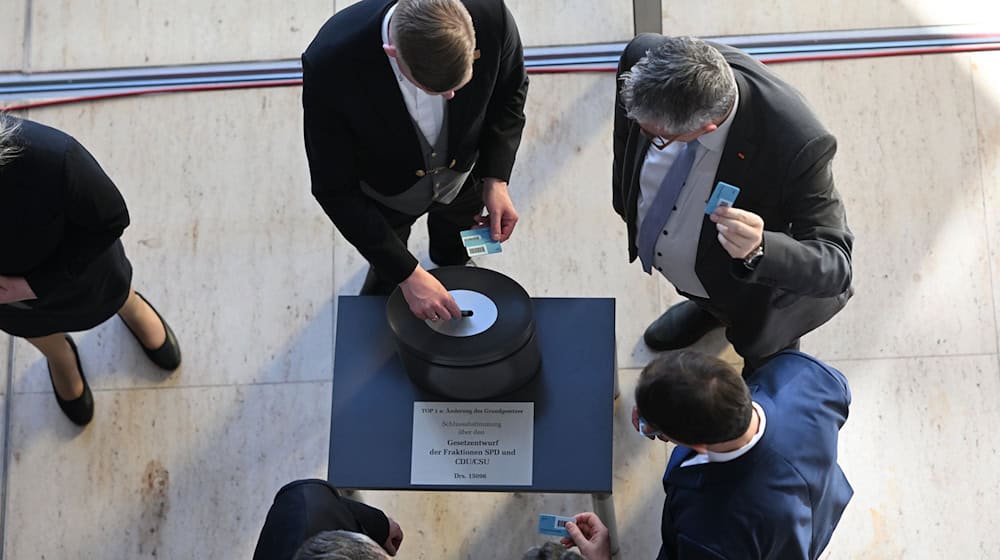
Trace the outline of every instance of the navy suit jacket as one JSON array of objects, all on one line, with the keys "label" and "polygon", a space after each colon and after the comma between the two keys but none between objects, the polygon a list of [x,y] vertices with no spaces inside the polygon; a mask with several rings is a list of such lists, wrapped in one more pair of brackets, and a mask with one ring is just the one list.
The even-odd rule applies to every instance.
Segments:
[{"label": "navy suit jacket", "polygon": [[662,525],[663,545],[659,560],[720,559],[748,560],[755,559],[791,560],[819,558],[854,491],[837,463],[838,434],[847,417],[851,397],[848,382],[842,373],[801,352],[785,351],[776,356],[747,380],[754,401],[764,409],[767,424],[763,436],[751,450],[733,461],[682,467],[678,466],[695,452],[680,445],[673,451],[663,480],[666,493]]},{"label": "navy suit jacket", "polygon": [[291,482],[279,490],[269,511],[255,550],[253,560],[290,560],[305,541],[324,531],[343,530],[365,534],[381,545],[387,541],[389,533],[389,522],[383,512],[370,506],[339,496],[335,488],[326,481],[314,479]]},{"label": "navy suit jacket", "polygon": [[[363,0],[338,12],[323,26],[302,57],[305,145],[310,167],[313,194],[344,237],[386,278],[398,283],[410,275],[418,262],[380,214],[380,205],[360,191],[360,180],[382,195],[396,195],[413,186],[424,172],[425,163],[415,126],[407,110],[394,73],[382,46],[381,26],[385,14],[396,0]],[[473,62],[473,79],[447,102],[448,158],[454,170],[472,170],[475,177],[509,180],[525,121],[523,110],[528,84],[521,41],[514,19],[502,0],[462,0],[473,21],[479,58]]]},{"label": "navy suit jacket", "polygon": [[[695,272],[710,297],[711,304],[726,316],[727,336],[742,357],[769,357],[824,322],[845,306],[853,291],[851,257],[853,237],[847,226],[844,206],[834,186],[831,166],[837,142],[816,117],[798,92],[746,53],[724,45],[711,44],[721,52],[733,70],[739,92],[739,103],[715,178],[741,188],[735,207],[755,213],[764,218],[764,257],[753,272],[745,268],[740,260],[732,259],[718,241],[715,224],[705,215],[696,254]],[[612,196],[614,208],[627,224],[630,262],[636,260],[636,218],[640,171],[650,144],[635,122],[627,117],[619,92],[615,110]],[[664,41],[663,35],[641,34],[628,45],[619,63],[618,76],[629,69],[648,51]]]}]

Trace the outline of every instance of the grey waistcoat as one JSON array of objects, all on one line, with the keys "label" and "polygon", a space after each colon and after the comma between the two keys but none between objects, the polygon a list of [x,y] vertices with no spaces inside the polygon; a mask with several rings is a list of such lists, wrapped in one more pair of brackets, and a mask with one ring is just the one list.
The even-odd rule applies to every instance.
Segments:
[{"label": "grey waistcoat", "polygon": [[452,169],[455,163],[447,161],[448,153],[448,111],[446,106],[442,127],[434,146],[430,145],[418,126],[414,123],[416,134],[419,140],[425,164],[425,169],[415,170],[415,175],[420,178],[412,187],[396,195],[388,196],[378,192],[361,180],[361,190],[368,196],[386,206],[403,213],[413,215],[420,215],[434,202],[445,204],[452,202],[457,196],[471,171],[462,172]]}]

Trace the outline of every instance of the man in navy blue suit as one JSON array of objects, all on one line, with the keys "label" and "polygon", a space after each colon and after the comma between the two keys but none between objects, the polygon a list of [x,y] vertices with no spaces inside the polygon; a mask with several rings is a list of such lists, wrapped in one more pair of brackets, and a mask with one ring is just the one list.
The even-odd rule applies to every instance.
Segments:
[{"label": "man in navy blue suit", "polygon": [[[663,480],[666,495],[661,528],[663,543],[657,559],[817,559],[826,546],[853,492],[837,461],[838,434],[847,417],[851,397],[847,380],[840,372],[801,352],[787,351],[780,353],[744,381],[732,367],[716,358],[691,351],[679,351],[659,357],[644,368],[636,389],[633,423],[645,436],[675,443]],[[607,534],[592,514],[579,514],[577,524],[568,524],[569,532],[588,560],[606,559],[604,543]]]}]

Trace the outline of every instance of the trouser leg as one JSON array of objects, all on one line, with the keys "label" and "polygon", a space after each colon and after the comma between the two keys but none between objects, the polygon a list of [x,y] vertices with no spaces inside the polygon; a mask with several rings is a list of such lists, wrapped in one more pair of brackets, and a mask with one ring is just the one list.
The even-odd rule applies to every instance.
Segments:
[{"label": "trouser leg", "polygon": [[484,206],[482,199],[482,182],[470,177],[459,194],[450,204],[433,204],[428,212],[428,229],[431,260],[439,266],[461,265],[466,263],[469,259],[459,233],[475,226],[475,217],[481,213]]}]

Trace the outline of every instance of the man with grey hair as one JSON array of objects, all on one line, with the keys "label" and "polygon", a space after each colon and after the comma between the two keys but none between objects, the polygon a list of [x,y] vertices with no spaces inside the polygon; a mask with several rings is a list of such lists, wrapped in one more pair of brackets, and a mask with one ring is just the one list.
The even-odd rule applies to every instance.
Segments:
[{"label": "man with grey hair", "polygon": [[370,538],[364,534],[348,531],[336,530],[319,533],[304,543],[297,552],[292,560],[387,560],[391,557],[376,543]]},{"label": "man with grey hair", "polygon": [[[714,328],[725,326],[727,337],[744,360],[746,375],[782,349],[798,347],[798,338],[829,320],[851,298],[851,252],[853,241],[841,199],[834,186],[831,166],[837,142],[813,114],[800,93],[747,54],[730,47],[693,38],[646,34],[636,37],[625,49],[617,70],[621,87],[616,100],[614,127],[613,208],[627,224],[630,262],[639,258],[646,273],[656,269],[688,300],[672,307],[647,328],[643,339],[652,350],[661,351],[688,347]],[[741,189],[733,206],[706,207],[719,181]]]}]

